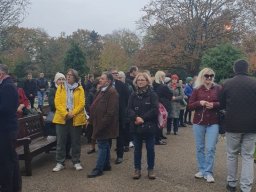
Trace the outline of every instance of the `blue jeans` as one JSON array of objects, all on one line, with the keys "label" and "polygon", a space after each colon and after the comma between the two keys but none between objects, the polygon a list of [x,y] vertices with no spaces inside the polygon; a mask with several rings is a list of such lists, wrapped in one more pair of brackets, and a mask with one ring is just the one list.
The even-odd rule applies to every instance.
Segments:
[{"label": "blue jeans", "polygon": [[256,134],[254,133],[245,133],[247,134],[239,133],[231,133],[227,132],[226,134],[227,150],[227,164],[228,172],[227,181],[230,186],[235,187],[236,187],[237,183],[238,156],[239,152],[241,152],[242,160],[241,172],[240,181],[240,188],[245,192],[250,192],[252,187],[254,176],[254,158],[253,156],[255,148]]},{"label": "blue jeans", "polygon": [[98,156],[96,165],[96,169],[100,171],[103,171],[104,167],[109,166],[110,166],[110,148],[109,139],[99,139],[97,140],[98,148]]},{"label": "blue jeans", "polygon": [[202,125],[194,124],[193,126],[193,130],[195,139],[196,147],[196,154],[198,167],[199,171],[203,173],[203,175],[212,175],[213,173],[213,169],[215,157],[216,145],[218,140],[219,130],[219,126],[218,124],[208,125]]},{"label": "blue jeans", "polygon": [[136,170],[141,170],[141,165],[142,151],[142,147],[143,141],[145,138],[146,144],[147,154],[147,158],[148,170],[152,170],[154,169],[155,157],[155,152],[154,148],[155,144],[155,135],[151,134],[143,135],[139,134],[135,134],[133,140],[134,138],[134,166]]},{"label": "blue jeans", "polygon": [[38,101],[38,106],[43,106],[44,102],[44,98],[45,92],[43,91],[37,91]]}]

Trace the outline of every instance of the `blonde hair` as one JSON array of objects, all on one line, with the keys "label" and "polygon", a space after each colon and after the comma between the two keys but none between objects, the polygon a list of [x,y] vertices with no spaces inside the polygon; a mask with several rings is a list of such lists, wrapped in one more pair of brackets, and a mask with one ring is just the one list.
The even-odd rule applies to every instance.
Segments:
[{"label": "blonde hair", "polygon": [[164,84],[164,81],[163,83],[166,74],[162,71],[157,71],[155,75],[155,82],[159,84]]},{"label": "blonde hair", "polygon": [[152,86],[152,81],[149,75],[145,72],[139,72],[136,76],[134,80],[133,79],[133,83],[137,90],[138,86],[137,85],[137,79],[141,76],[143,76],[147,81],[149,86]]},{"label": "blonde hair", "polygon": [[[199,73],[197,78],[195,82],[194,88],[198,88],[204,84],[205,79],[204,75],[208,73],[214,74],[215,77],[215,71],[214,73],[213,69],[209,68],[205,68],[203,69],[199,72]],[[214,80],[214,76],[212,80],[213,82]]]},{"label": "blonde hair", "polygon": [[126,76],[124,72],[123,71],[119,71],[118,74],[118,75],[121,79],[122,82],[125,82]]}]

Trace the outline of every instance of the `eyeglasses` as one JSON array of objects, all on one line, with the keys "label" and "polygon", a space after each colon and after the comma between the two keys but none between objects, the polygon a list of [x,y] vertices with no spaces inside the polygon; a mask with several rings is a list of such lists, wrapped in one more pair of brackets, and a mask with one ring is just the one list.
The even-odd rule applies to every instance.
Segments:
[{"label": "eyeglasses", "polygon": [[73,74],[68,74],[70,73],[66,74],[66,76],[73,76]]},{"label": "eyeglasses", "polygon": [[212,79],[214,76],[214,74],[206,74],[203,76],[207,79]]},{"label": "eyeglasses", "polygon": [[119,73],[117,72],[112,72],[112,75],[117,75]]},{"label": "eyeglasses", "polygon": [[145,79],[137,79],[137,81],[143,81],[141,82],[146,81],[148,80]]}]

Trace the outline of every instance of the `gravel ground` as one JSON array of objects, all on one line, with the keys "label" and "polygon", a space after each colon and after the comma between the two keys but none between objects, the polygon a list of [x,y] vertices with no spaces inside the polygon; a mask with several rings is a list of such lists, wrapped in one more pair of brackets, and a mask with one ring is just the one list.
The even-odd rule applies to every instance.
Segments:
[{"label": "gravel ground", "polygon": [[[122,164],[117,165],[113,164],[116,156],[113,148],[111,161],[112,165],[112,171],[104,172],[104,175],[96,178],[87,179],[87,174],[94,168],[97,154],[88,155],[86,152],[90,147],[84,143],[82,147],[81,162],[84,168],[82,171],[75,171],[70,160],[66,161],[66,168],[58,173],[53,173],[52,169],[55,165],[55,154],[53,153],[40,155],[34,159],[32,164],[33,170],[33,176],[29,177],[23,175],[23,192],[98,192],[206,192],[221,192],[225,191],[226,165],[225,142],[223,138],[218,141],[217,148],[216,160],[214,172],[215,183],[209,184],[202,179],[195,179],[194,175],[197,171],[195,156],[195,148],[191,126],[184,128],[180,128],[178,136],[170,135],[167,140],[168,145],[162,146],[156,146],[156,162],[155,171],[157,176],[157,180],[149,180],[147,176],[145,152],[145,147],[143,151],[143,163],[142,176],[140,180],[132,180],[133,168],[133,149],[124,154],[124,160]],[[254,184],[252,191],[256,191],[256,185]],[[22,162],[21,169],[24,169]]]}]

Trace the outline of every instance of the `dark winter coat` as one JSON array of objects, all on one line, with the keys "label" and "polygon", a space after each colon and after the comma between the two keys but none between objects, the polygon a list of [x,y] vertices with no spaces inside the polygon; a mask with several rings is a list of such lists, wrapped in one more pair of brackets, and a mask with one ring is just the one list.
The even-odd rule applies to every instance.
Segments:
[{"label": "dark winter coat", "polygon": [[9,132],[13,132],[17,131],[18,127],[17,120],[17,116],[16,114],[18,106],[19,106],[18,101],[18,94],[17,89],[12,80],[10,77],[5,78],[0,85],[0,134]]},{"label": "dark winter coat", "polygon": [[119,103],[118,94],[116,90],[112,87],[108,87],[106,91],[101,91],[97,94],[93,103],[91,106],[90,115],[90,122],[92,122],[93,126],[93,131],[92,138],[97,139],[105,139],[116,138],[119,134]]},{"label": "dark winter coat", "polygon": [[37,86],[37,90],[40,91],[46,91],[46,90],[48,87],[48,81],[44,78],[39,78],[39,80],[38,78],[36,82]]},{"label": "dark winter coat", "polygon": [[226,131],[236,133],[256,133],[256,80],[244,74],[239,74],[234,77],[224,82],[220,97],[220,102],[221,106],[220,107],[226,110],[225,118],[224,122]]},{"label": "dark winter coat", "polygon": [[[191,110],[195,110],[193,121],[194,124],[207,125],[218,124],[219,122],[218,114],[219,108],[219,100],[220,86],[215,84],[208,90],[203,84],[201,87],[197,88],[194,89],[191,96],[189,100],[189,109]],[[213,109],[206,109],[205,107],[201,106],[200,101],[203,100],[210,102],[213,102]]]},{"label": "dark winter coat", "polygon": [[159,100],[159,102],[163,104],[169,115],[171,113],[172,109],[171,101],[173,96],[173,92],[171,91],[167,85],[163,84],[159,84],[154,81],[153,84],[153,88],[156,93],[157,93]]},{"label": "dark winter coat", "polygon": [[119,127],[120,129],[124,129],[125,127],[126,117],[125,119],[126,114],[127,106],[128,105],[129,93],[128,87],[122,82],[118,80],[115,80],[114,82],[114,86],[119,96]]},{"label": "dark winter coat", "polygon": [[31,98],[30,94],[34,95],[31,97],[35,97],[37,94],[37,85],[36,81],[32,79],[33,80],[26,80],[24,83],[24,88],[23,88],[25,92],[27,97],[30,98]]},{"label": "dark winter coat", "polygon": [[[131,133],[140,134],[148,133],[150,134],[154,134],[158,128],[157,124],[158,120],[158,97],[155,92],[148,88],[147,92],[140,94],[138,94],[135,92],[130,96],[128,106],[128,114],[130,118],[131,123],[130,127],[130,131]],[[141,117],[144,121],[145,122],[141,125],[135,125],[135,121],[136,117]]]}]

